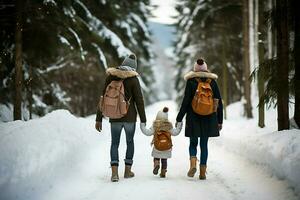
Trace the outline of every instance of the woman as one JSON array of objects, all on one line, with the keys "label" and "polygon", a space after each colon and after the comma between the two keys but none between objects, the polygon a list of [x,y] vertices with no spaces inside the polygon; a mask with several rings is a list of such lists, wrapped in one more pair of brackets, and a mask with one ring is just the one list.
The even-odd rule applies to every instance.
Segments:
[{"label": "woman", "polygon": [[[120,137],[123,127],[125,131],[127,147],[125,160],[125,167],[124,178],[129,178],[134,177],[134,173],[130,170],[133,163],[134,147],[134,135],[136,126],[137,110],[138,112],[142,123],[146,123],[146,119],[144,105],[144,101],[141,89],[138,78],[137,79],[138,73],[136,72],[137,64],[135,55],[131,55],[123,61],[122,65],[117,68],[111,68],[107,69],[108,76],[106,79],[103,96],[107,87],[112,81],[116,81],[123,80],[125,96],[125,99],[130,101],[129,107],[127,113],[124,117],[117,119],[110,119],[111,129],[111,146],[110,150],[111,162],[110,161],[112,172],[111,181],[116,183],[119,179],[118,173],[119,159],[119,155],[118,150],[120,141]],[[97,114],[95,128],[99,131],[103,130],[102,129],[102,113],[98,109]]]},{"label": "woman", "polygon": [[[200,156],[200,172],[199,179],[206,179],[207,160],[208,156],[208,150],[207,145],[209,137],[215,137],[219,136],[219,132],[222,128],[223,116],[223,108],[222,101],[216,80],[218,77],[217,75],[209,72],[206,64],[203,59],[198,59],[194,65],[194,69],[190,72],[185,75],[184,78],[187,82],[181,107],[176,119],[177,122],[181,122],[185,114],[187,114],[186,121],[185,136],[190,138],[190,142],[189,146],[190,164],[190,168],[187,174],[190,177],[194,177],[197,170],[196,166],[197,158],[197,146],[199,140],[201,153]],[[209,78],[210,84],[213,94],[213,98],[218,100],[218,105],[217,112],[207,115],[199,115],[194,112],[192,106],[192,101],[198,86],[198,81],[206,82]]]}]

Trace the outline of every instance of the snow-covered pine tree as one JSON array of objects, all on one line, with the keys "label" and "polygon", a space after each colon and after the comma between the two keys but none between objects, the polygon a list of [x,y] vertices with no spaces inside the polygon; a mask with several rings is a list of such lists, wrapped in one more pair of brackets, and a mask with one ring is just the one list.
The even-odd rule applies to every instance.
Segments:
[{"label": "snow-covered pine tree", "polygon": [[[23,43],[23,55],[24,85],[28,94],[23,93],[23,106],[32,101],[32,109],[34,113],[41,115],[55,108],[68,108],[76,114],[85,115],[95,112],[95,107],[105,76],[105,68],[119,65],[125,56],[133,52],[138,56],[139,70],[143,80],[143,87],[146,95],[150,96],[152,91],[150,85],[152,79],[151,62],[153,55],[149,47],[150,40],[147,22],[147,17],[149,13],[149,1],[143,0],[128,3],[127,1],[109,1],[103,0],[99,1],[75,0],[58,1],[54,0],[29,0],[24,7],[23,17],[24,27],[22,31]],[[6,13],[1,20],[8,23],[1,23],[1,49],[5,49],[1,55],[1,103],[12,103],[12,88],[14,71],[13,64],[14,50],[15,46],[11,23],[14,22],[15,5],[13,1],[1,10]]]},{"label": "snow-covered pine tree", "polygon": [[[175,52],[177,59],[178,72],[176,78],[175,86],[176,90],[182,93],[185,83],[182,78],[183,74],[192,69],[195,60],[200,57],[204,57],[209,65],[209,69],[219,75],[219,83],[227,82],[228,87],[223,88],[223,84],[219,84],[221,91],[228,93],[226,101],[229,103],[239,100],[242,94],[242,88],[243,80],[241,75],[242,73],[242,50],[241,52],[242,40],[241,36],[242,30],[242,5],[240,1],[215,0],[211,1],[198,0],[186,1],[178,1],[176,8],[178,12],[178,22],[176,25],[178,29],[177,40],[175,43]],[[222,75],[224,72],[228,72],[228,76]],[[223,80],[226,76],[229,80]],[[225,66],[228,70],[223,70]]]}]

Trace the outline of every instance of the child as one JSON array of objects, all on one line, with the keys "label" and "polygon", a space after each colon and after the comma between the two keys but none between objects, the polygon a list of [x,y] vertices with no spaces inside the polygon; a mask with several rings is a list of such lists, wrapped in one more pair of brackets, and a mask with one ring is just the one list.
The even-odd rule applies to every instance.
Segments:
[{"label": "child", "polygon": [[177,123],[175,129],[173,128],[172,123],[168,121],[168,110],[170,110],[166,107],[162,110],[164,111],[159,111],[157,114],[156,119],[153,123],[152,127],[149,129],[146,128],[146,124],[145,123],[141,123],[141,129],[144,134],[148,136],[155,135],[151,144],[153,144],[152,156],[154,157],[154,165],[153,174],[157,175],[160,167],[160,160],[162,166],[160,175],[161,179],[166,177],[167,167],[167,158],[171,158],[172,146],[171,135],[175,136],[179,134],[182,128],[182,122]]}]

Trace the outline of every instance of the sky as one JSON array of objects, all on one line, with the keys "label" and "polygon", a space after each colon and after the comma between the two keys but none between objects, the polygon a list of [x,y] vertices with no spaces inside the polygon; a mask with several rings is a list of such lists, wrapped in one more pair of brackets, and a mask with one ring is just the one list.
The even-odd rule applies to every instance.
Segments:
[{"label": "sky", "polygon": [[154,5],[158,5],[158,8],[153,10],[153,13],[154,17],[149,19],[151,20],[150,21],[166,24],[171,24],[175,22],[175,19],[171,19],[173,18],[171,17],[176,15],[175,4],[176,0],[151,0],[151,3]]}]

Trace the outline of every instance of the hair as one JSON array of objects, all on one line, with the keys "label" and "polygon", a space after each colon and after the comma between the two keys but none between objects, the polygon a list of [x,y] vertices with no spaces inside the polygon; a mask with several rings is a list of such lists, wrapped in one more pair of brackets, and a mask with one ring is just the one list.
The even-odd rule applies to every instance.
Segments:
[{"label": "hair", "polygon": [[164,113],[168,112],[169,108],[168,107],[164,107],[163,110],[163,112],[166,112]]},{"label": "hair", "polygon": [[202,59],[198,59],[197,62],[198,65],[203,65],[204,64],[204,60],[201,58]]},{"label": "hair", "polygon": [[136,60],[136,56],[133,54],[131,54],[130,53],[129,58]]}]

